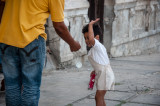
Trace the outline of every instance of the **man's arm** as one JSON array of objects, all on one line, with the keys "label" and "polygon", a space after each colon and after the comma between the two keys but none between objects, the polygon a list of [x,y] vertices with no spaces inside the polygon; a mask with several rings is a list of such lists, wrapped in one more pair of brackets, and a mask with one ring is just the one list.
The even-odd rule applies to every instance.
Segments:
[{"label": "man's arm", "polygon": [[57,33],[65,42],[69,44],[71,52],[72,51],[73,53],[73,51],[77,51],[81,48],[80,44],[73,39],[70,33],[64,23],[65,22],[53,22],[53,25]]}]

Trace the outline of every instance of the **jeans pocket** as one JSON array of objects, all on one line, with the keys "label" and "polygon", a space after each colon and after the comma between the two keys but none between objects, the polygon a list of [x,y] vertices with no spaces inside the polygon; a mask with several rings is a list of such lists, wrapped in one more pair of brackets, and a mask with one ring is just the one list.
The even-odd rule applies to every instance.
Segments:
[{"label": "jeans pocket", "polygon": [[39,39],[36,39],[24,48],[22,48],[20,49],[22,57],[23,57],[22,60],[23,58],[22,62],[24,63],[24,62],[28,64],[32,64],[36,63],[41,62],[41,59],[44,58],[45,48],[45,42],[44,44],[45,40],[41,37],[37,38]]}]

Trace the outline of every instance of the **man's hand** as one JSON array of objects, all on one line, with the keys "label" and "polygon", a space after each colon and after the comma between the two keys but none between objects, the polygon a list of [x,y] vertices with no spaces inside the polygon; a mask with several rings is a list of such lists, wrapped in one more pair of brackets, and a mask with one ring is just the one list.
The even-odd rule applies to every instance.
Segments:
[{"label": "man's hand", "polygon": [[70,45],[70,49],[72,53],[73,52],[78,51],[81,47],[79,43],[80,42],[75,41],[73,45]]}]

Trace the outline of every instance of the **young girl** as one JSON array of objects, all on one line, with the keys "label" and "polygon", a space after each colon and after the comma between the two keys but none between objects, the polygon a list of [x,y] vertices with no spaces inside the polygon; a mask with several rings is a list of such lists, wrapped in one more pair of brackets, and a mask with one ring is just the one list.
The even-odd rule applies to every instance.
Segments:
[{"label": "young girl", "polygon": [[106,49],[105,48],[99,41],[99,35],[101,34],[101,30],[99,26],[93,24],[100,20],[98,19],[94,20],[96,21],[92,21],[87,25],[83,28],[82,32],[84,35],[85,41],[87,46],[91,48],[88,53],[88,58],[91,64],[95,71],[93,71],[92,70],[91,75],[95,73],[96,74],[95,81],[96,87],[97,89],[95,97],[96,102],[96,106],[106,106],[105,102],[104,97],[108,89],[109,90],[113,90],[114,88],[115,79],[114,74],[111,68],[107,53]]}]

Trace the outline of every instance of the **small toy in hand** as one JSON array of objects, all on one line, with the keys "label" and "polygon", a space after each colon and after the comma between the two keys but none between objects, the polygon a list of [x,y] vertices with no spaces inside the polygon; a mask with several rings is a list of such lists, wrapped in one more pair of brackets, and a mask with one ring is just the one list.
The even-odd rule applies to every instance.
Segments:
[{"label": "small toy in hand", "polygon": [[90,76],[90,80],[88,90],[93,90],[94,85],[95,81],[95,75],[96,77],[95,73]]}]

